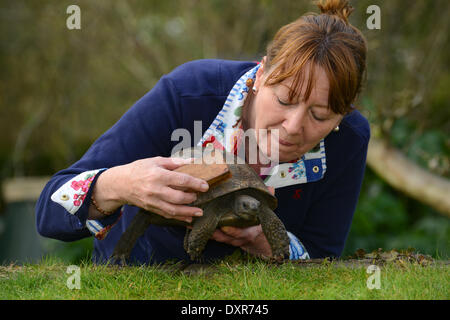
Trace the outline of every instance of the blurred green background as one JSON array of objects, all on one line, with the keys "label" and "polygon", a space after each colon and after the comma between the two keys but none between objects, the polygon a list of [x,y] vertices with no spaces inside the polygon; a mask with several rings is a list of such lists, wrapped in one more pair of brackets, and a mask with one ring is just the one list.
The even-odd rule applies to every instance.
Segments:
[{"label": "blurred green background", "polygon": [[[0,0],[0,144],[0,180],[32,176],[49,176],[77,161],[97,138],[120,118],[122,114],[150,89],[160,77],[182,63],[195,59],[216,58],[239,60],[258,60],[264,55],[266,46],[279,28],[307,12],[318,10],[311,1],[275,0],[250,1],[246,0],[176,0],[166,1],[132,0],[128,1]],[[368,41],[368,79],[357,105],[370,122],[373,137],[382,139],[405,154],[410,160],[433,174],[449,180],[450,124],[450,87],[448,38],[450,7],[448,0],[391,0],[387,1],[359,0],[350,2],[356,8],[349,21],[362,31]],[[368,167],[344,256],[351,254],[359,247],[366,250],[415,247],[420,252],[446,259],[450,252],[450,219],[445,215],[389,186]],[[92,239],[69,243],[40,238],[35,232],[33,201],[11,202],[4,200],[0,210],[0,261],[36,259],[44,253],[55,254],[72,263],[89,256],[92,249]],[[381,30],[369,30],[366,25],[367,7],[374,4],[381,8]],[[66,8],[75,3],[81,8],[81,30],[68,30]]]}]

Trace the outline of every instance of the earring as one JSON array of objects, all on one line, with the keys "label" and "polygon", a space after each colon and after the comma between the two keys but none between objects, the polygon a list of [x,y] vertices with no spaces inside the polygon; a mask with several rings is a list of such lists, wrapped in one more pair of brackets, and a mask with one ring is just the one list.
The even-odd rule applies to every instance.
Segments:
[{"label": "earring", "polygon": [[338,132],[339,130],[339,125],[337,126],[333,129],[334,132]]},{"label": "earring", "polygon": [[257,91],[257,90],[254,86],[252,89],[253,93],[256,93]]}]

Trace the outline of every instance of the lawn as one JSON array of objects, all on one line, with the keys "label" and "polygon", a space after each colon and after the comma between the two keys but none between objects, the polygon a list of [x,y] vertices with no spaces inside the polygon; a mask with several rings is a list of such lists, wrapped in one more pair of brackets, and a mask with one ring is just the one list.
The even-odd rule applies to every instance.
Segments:
[{"label": "lawn", "polygon": [[[235,262],[226,260],[203,269],[181,268],[177,264],[167,268],[155,267],[125,267],[94,265],[88,261],[79,265],[79,272],[67,272],[69,266],[54,258],[47,258],[38,264],[18,266],[14,265],[0,267],[0,299],[166,299],[170,300],[199,299],[277,299],[445,299],[450,299],[449,272],[449,264],[445,262],[435,262],[424,265],[416,262],[393,261],[379,264],[379,289],[368,289],[368,283],[376,284],[369,277],[375,277],[377,273],[367,273],[368,264],[353,264],[338,262],[295,263],[291,262],[279,265],[271,264],[259,260]],[[78,284],[74,279],[79,274],[79,289],[69,289]]]}]

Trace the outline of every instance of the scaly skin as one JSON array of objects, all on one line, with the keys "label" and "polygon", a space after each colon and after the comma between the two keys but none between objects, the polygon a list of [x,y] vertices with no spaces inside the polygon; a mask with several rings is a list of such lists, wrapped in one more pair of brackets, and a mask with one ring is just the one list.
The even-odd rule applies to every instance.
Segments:
[{"label": "scaly skin", "polygon": [[188,235],[187,241],[185,240],[185,246],[187,242],[187,251],[192,261],[193,260],[199,260],[204,249],[207,243],[216,229],[219,221],[222,216],[227,211],[223,209],[226,208],[226,202],[220,201],[215,201],[217,202],[210,203],[203,209],[204,215],[198,218],[195,222],[192,229]]},{"label": "scaly skin", "polygon": [[186,232],[183,243],[183,247],[186,252],[188,252],[188,247],[189,235],[191,230],[188,228],[186,228]]},{"label": "scaly skin", "polygon": [[283,223],[281,221],[273,211],[266,206],[261,206],[261,210],[259,216],[263,232],[271,247],[273,259],[280,261],[284,259],[289,257],[289,245],[290,241]]},{"label": "scaly skin", "polygon": [[117,243],[115,247],[112,255],[110,259],[111,263],[117,263],[125,265],[138,238],[143,235],[149,226],[150,226],[152,217],[140,210],[135,216],[128,227],[122,235]]}]

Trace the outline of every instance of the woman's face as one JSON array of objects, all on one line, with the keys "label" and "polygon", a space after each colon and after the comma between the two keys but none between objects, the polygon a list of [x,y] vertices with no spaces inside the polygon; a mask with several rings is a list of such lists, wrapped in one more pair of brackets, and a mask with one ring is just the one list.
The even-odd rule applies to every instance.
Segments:
[{"label": "woman's face", "polygon": [[[254,86],[258,92],[253,94],[253,98],[249,105],[248,113],[246,113],[248,125],[258,133],[260,129],[267,129],[267,146],[257,138],[259,148],[266,156],[273,158],[270,150],[279,150],[278,160],[282,162],[289,161],[299,158],[304,154],[312,149],[339,124],[343,116],[335,113],[327,107],[328,103],[329,82],[325,72],[321,67],[314,66],[314,72],[316,80],[308,101],[294,101],[293,104],[288,104],[289,87],[293,79],[288,79],[274,86],[265,86],[264,82],[268,73],[264,73],[262,64],[256,75]],[[302,89],[302,97],[306,88],[305,84]],[[278,138],[275,132],[278,128]],[[308,79],[308,71],[305,78]]]}]

